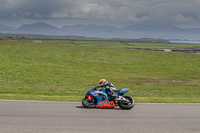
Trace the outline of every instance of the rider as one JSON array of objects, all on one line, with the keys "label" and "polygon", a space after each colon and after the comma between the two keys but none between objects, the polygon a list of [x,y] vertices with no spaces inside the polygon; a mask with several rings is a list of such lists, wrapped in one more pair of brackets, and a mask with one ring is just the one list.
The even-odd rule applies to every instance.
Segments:
[{"label": "rider", "polygon": [[94,88],[96,89],[100,87],[105,87],[109,92],[110,90],[111,96],[116,98],[118,96],[114,91],[118,90],[117,89],[110,81],[109,83],[106,79],[102,79],[99,81],[99,85],[95,86]]}]

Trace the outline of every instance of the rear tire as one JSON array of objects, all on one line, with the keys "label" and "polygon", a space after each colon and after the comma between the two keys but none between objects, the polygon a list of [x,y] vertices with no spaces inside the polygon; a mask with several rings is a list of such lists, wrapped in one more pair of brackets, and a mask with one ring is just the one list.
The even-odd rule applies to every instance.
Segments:
[{"label": "rear tire", "polygon": [[126,100],[125,101],[121,100],[118,101],[118,104],[121,109],[129,110],[133,108],[135,104],[135,102],[133,98],[129,96],[123,96]]},{"label": "rear tire", "polygon": [[91,97],[89,101],[88,97],[85,97],[84,99],[83,97],[82,104],[85,108],[95,108],[97,104],[97,102],[95,98],[93,97]]}]

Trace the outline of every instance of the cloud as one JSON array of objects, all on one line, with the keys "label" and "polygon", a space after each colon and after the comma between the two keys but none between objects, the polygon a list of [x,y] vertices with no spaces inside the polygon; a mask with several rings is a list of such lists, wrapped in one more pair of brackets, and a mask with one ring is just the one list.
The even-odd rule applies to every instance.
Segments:
[{"label": "cloud", "polygon": [[0,19],[11,18],[15,19],[19,19],[46,20],[44,19],[51,20],[68,20],[72,21],[74,20],[79,21],[83,21],[100,22],[98,21],[107,22],[119,22],[142,23],[170,23],[174,24],[183,23],[200,23],[200,14],[199,16],[200,9],[200,0],[38,0],[0,0],[1,3],[0,8]]}]

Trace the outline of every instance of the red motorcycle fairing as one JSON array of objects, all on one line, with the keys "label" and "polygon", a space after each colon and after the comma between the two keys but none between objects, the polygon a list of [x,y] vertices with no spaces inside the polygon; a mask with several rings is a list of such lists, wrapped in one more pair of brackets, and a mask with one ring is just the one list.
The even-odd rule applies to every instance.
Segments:
[{"label": "red motorcycle fairing", "polygon": [[115,105],[113,101],[107,101],[109,100],[105,101],[102,102],[98,103],[97,104],[97,108],[115,108]]}]

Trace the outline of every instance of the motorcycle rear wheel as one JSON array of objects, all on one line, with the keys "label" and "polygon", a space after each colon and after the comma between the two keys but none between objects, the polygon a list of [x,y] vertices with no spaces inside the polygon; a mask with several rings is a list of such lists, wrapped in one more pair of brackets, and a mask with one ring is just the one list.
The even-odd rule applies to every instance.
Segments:
[{"label": "motorcycle rear wheel", "polygon": [[135,102],[133,98],[129,96],[123,96],[126,100],[125,101],[123,100],[118,101],[118,104],[121,109],[129,110],[133,108],[135,104]]},{"label": "motorcycle rear wheel", "polygon": [[82,104],[85,108],[95,108],[97,104],[96,99],[93,97],[92,96],[89,100],[88,97],[85,97],[84,99],[83,97]]}]

